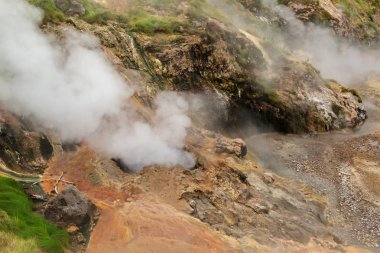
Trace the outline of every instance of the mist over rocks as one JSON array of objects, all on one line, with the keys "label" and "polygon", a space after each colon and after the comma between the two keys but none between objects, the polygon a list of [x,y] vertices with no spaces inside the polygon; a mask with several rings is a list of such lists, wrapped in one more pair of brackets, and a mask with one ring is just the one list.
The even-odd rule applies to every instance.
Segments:
[{"label": "mist over rocks", "polygon": [[[182,150],[186,129],[192,123],[187,116],[187,102],[176,97],[175,93],[163,93],[156,102],[158,108],[154,117],[156,122],[152,126],[139,118],[134,104],[129,101],[134,92],[132,86],[123,79],[108,61],[100,49],[98,39],[91,35],[71,29],[64,30],[63,37],[60,41],[53,34],[44,34],[39,27],[43,15],[41,11],[21,0],[10,1],[0,0],[0,32],[2,36],[0,43],[0,101],[5,108],[21,116],[33,119],[40,123],[43,128],[50,128],[57,132],[63,141],[84,141],[92,144],[94,148],[111,156],[121,158],[130,168],[139,169],[146,165],[157,163],[171,165],[181,165],[187,168],[192,167],[194,163],[192,156]],[[172,103],[160,98],[166,96]]]},{"label": "mist over rocks", "polygon": [[[378,177],[380,130],[378,103],[369,107],[369,93],[378,94],[379,80],[375,80],[370,91],[359,85],[358,90],[345,87],[337,80],[327,80],[311,61],[305,61],[306,52],[291,44],[292,33],[290,23],[268,8],[262,11],[257,0],[169,0],[97,0],[103,5],[93,12],[87,0],[76,0],[90,10],[85,16],[65,14],[63,22],[45,14],[43,23],[31,26],[39,35],[29,32],[31,39],[38,37],[48,45],[39,51],[44,57],[31,53],[36,66],[28,65],[26,46],[33,46],[25,36],[21,42],[7,35],[9,48],[18,58],[13,61],[0,58],[0,91],[9,90],[8,95],[0,95],[0,175],[21,180],[48,180],[40,184],[44,191],[56,197],[48,201],[45,211],[37,207],[39,212],[64,227],[71,236],[69,251],[96,253],[142,252],[175,253],[214,252],[221,253],[324,252],[368,252],[355,246],[377,251],[379,247]],[[33,87],[19,99],[16,92],[29,85]],[[0,46],[0,53],[12,60],[12,55]],[[48,90],[36,93],[55,98],[36,97],[32,90]],[[89,220],[97,220],[96,225],[86,232]],[[22,60],[27,67],[18,69],[18,59]],[[96,205],[99,215],[92,216],[94,210],[91,202]],[[42,4],[54,4],[54,0],[41,0]],[[49,64],[38,66],[39,57]],[[32,106],[38,99],[41,106],[36,109]],[[368,116],[363,105],[368,109],[369,120],[360,128]],[[14,4],[0,1],[0,7]],[[77,126],[77,119],[89,125]],[[249,9],[241,3],[253,4]],[[15,24],[16,32],[24,32]],[[87,95],[96,96],[93,102]],[[303,134],[284,134],[275,131]],[[29,100],[30,104],[24,105],[23,100]]]},{"label": "mist over rocks", "polygon": [[[298,55],[299,59],[304,61],[311,62],[321,73],[324,78],[334,79],[346,85],[355,87],[362,85],[369,76],[380,72],[380,48],[366,48],[365,46],[353,43],[339,36],[333,29],[310,22],[306,23],[300,20],[294,11],[295,7],[290,5],[293,9],[285,5],[278,4],[278,0],[262,0],[263,5],[267,7],[280,16],[286,23],[286,29],[284,29],[282,36],[278,37],[277,43],[281,43],[285,44],[294,51],[295,55]],[[329,1],[325,1],[331,4],[325,8],[330,11],[331,8],[337,8]],[[338,28],[344,29],[347,24],[342,21]],[[341,13],[337,9],[335,12]],[[337,14],[343,20],[343,18]]]},{"label": "mist over rocks", "polygon": [[[264,21],[260,21],[251,13],[240,6],[236,6],[227,1],[218,1],[208,0],[207,3],[224,17],[234,17],[225,21],[210,19],[204,21],[205,34],[196,39],[190,36],[181,44],[170,44],[170,47],[150,44],[149,50],[152,56],[160,61],[164,70],[162,75],[166,80],[170,80],[177,89],[190,90],[206,90],[213,89],[227,101],[228,116],[225,125],[238,127],[250,120],[265,124],[277,130],[288,133],[320,132],[346,128],[352,128],[362,124],[367,117],[359,98],[350,93],[339,84],[334,88],[322,77],[320,72],[309,63],[296,59],[285,49],[264,37],[261,26],[270,26]],[[144,38],[143,43],[147,43],[155,38]],[[184,83],[192,84],[183,88]]]}]

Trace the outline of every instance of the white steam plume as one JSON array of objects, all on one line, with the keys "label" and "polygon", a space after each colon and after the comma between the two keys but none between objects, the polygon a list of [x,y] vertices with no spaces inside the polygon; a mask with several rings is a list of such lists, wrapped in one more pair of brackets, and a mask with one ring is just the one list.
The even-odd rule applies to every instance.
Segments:
[{"label": "white steam plume", "polygon": [[95,37],[73,30],[65,31],[64,41],[58,41],[51,35],[44,34],[39,27],[42,17],[41,11],[22,0],[0,0],[0,102],[8,109],[17,114],[35,119],[44,127],[54,129],[64,141],[86,141],[96,149],[114,157],[119,158],[132,169],[136,170],[150,164],[181,165],[190,169],[194,164],[194,159],[190,154],[182,150],[187,127],[192,123],[186,115],[189,106],[186,101],[172,92],[161,93],[155,101],[157,108],[152,124],[141,121],[135,112],[136,108],[127,101],[135,91],[117,73],[99,48],[99,43]]},{"label": "white steam plume", "polygon": [[286,6],[278,4],[276,0],[262,0],[262,3],[268,7],[282,18],[287,21],[289,30],[285,37],[285,43],[289,45],[293,49],[302,51],[306,54],[303,60],[309,60],[320,70],[323,77],[335,79],[349,85],[353,85],[366,79],[369,75],[380,72],[380,50],[369,50],[352,44],[338,37],[332,29],[320,26],[310,23],[306,24],[297,19],[293,11]]},{"label": "white steam plume", "polygon": [[[252,31],[264,41],[269,41],[272,45],[283,46],[287,49],[294,50],[299,59],[305,61],[309,61],[319,70],[324,78],[334,79],[345,84],[354,86],[363,81],[371,74],[378,74],[380,71],[380,49],[372,50],[354,45],[337,36],[332,29],[310,23],[306,24],[297,19],[293,11],[286,6],[278,4],[277,0],[260,0],[263,4],[284,19],[287,23],[287,29],[277,30],[258,25],[259,22],[255,22],[252,14],[237,1],[223,0],[207,0],[205,1],[227,18],[237,28],[248,32]],[[276,58],[277,55],[269,54],[271,58]],[[266,19],[260,18],[261,21]]]}]

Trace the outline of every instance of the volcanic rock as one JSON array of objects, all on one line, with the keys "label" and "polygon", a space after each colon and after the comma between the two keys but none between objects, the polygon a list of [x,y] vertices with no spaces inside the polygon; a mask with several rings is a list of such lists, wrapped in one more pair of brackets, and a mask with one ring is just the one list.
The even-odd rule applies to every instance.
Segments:
[{"label": "volcanic rock", "polygon": [[53,199],[48,203],[44,213],[46,219],[65,227],[74,225],[80,227],[87,225],[95,221],[94,220],[96,209],[95,205],[82,193],[74,186],[69,186],[61,192]]},{"label": "volcanic rock", "polygon": [[244,157],[247,153],[247,148],[245,142],[241,139],[230,139],[222,137],[218,139],[215,145],[215,149],[217,153],[223,153],[234,154],[239,157]]}]

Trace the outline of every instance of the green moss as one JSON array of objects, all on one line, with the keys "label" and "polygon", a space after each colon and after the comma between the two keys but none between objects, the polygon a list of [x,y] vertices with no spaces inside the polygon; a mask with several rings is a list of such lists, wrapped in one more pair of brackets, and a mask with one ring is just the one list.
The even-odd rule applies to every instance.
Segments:
[{"label": "green moss", "polygon": [[373,1],[355,0],[335,0],[334,2],[343,6],[345,13],[354,25],[364,28],[369,35],[374,32],[375,37],[380,33],[379,28],[377,24],[373,23],[372,17],[377,11],[380,6],[380,2],[377,0]]},{"label": "green moss", "polygon": [[184,29],[186,29],[189,25],[184,21],[171,17],[164,17],[153,15],[145,11],[141,10],[137,10],[132,12],[132,11],[127,14],[128,23],[131,31],[142,32],[149,34],[153,34],[159,32],[164,33],[168,33],[179,32]]},{"label": "green moss", "polygon": [[272,89],[268,89],[268,87],[265,92],[268,98],[272,105],[277,105],[281,104],[281,100],[277,93]]},{"label": "green moss", "polygon": [[148,6],[152,7],[157,10],[163,10],[170,13],[171,14],[177,13],[178,9],[178,7],[181,3],[182,2],[187,2],[187,0],[129,0],[128,3],[129,6],[140,7],[144,7]]},{"label": "green moss", "polygon": [[[190,0],[189,3],[189,8],[186,9],[186,13],[185,13],[190,20],[199,21],[205,21],[209,18],[212,18],[220,21],[223,23],[228,24],[226,23],[231,23],[231,17],[229,14],[225,13],[220,9],[216,8],[208,3],[207,1],[203,0]],[[229,3],[231,8],[237,4],[237,3],[232,1],[230,2]]]},{"label": "green moss", "polygon": [[[355,30],[355,34],[359,36],[362,40],[371,39],[376,39],[380,33],[379,25],[373,22],[373,15],[377,13],[380,6],[380,0],[332,0],[333,3],[341,9],[343,10],[347,18],[352,25],[351,25]],[[310,21],[319,22],[327,24],[331,21],[332,17],[329,13],[322,8],[318,0],[279,0],[278,3],[286,5],[290,3],[290,2],[294,2],[304,4],[315,7],[317,11],[316,15],[311,18],[315,19]]]},{"label": "green moss", "polygon": [[29,3],[37,7],[41,8],[44,12],[44,17],[43,21],[44,23],[49,22],[58,23],[66,20],[65,14],[55,6],[55,4],[53,0],[28,0]]},{"label": "green moss", "polygon": [[[189,24],[186,20],[181,20],[175,17],[170,16],[164,17],[152,14],[140,8],[132,9],[125,13],[115,13],[107,10],[95,2],[90,0],[78,0],[84,7],[86,11],[84,15],[79,17],[88,23],[105,24],[109,21],[116,21],[120,23],[128,24],[131,31],[147,33],[147,34],[162,33],[169,33],[180,32],[183,30],[189,30]],[[54,0],[27,0],[32,4],[40,8],[44,11],[44,23],[49,22],[57,23],[67,21],[68,19],[62,11],[55,6]],[[162,6],[173,6],[179,2],[179,0],[167,0],[162,3],[159,1],[148,0],[146,4],[150,4],[154,6],[162,4]]]},{"label": "green moss", "polygon": [[68,236],[65,231],[49,223],[42,217],[32,213],[32,204],[16,181],[8,178],[0,177],[0,210],[4,214],[0,216],[0,231],[12,234],[18,238],[26,240],[30,239],[35,240],[38,246],[47,252],[63,252],[63,248],[68,244]]},{"label": "green moss", "polygon": [[124,15],[112,12],[107,10],[97,3],[91,0],[78,0],[84,7],[86,11],[84,16],[80,17],[88,23],[105,24],[109,21],[117,21],[122,23],[126,23],[127,19]]},{"label": "green moss", "polygon": [[331,79],[327,79],[325,83],[326,87],[332,90],[337,93],[341,92],[346,93],[350,93],[356,97],[359,103],[362,103],[362,99],[359,93],[356,89],[350,88],[345,87],[340,84],[335,80]]},{"label": "green moss", "polygon": [[276,91],[273,87],[273,82],[276,82],[273,80],[258,80],[260,81],[256,81],[258,85],[263,91],[270,104],[277,106],[281,104],[281,99],[279,95],[278,95]]},{"label": "green moss", "polygon": [[[77,0],[82,4],[86,10],[85,15],[80,18],[90,23],[105,24],[107,21],[112,20],[123,22],[125,19],[123,15],[115,14],[105,9],[95,2],[90,0]],[[68,21],[68,17],[63,13],[63,11],[57,8],[53,0],[28,0],[29,3],[37,7],[41,8],[44,12],[44,16],[43,23],[50,22],[56,23]]]},{"label": "green moss", "polygon": [[357,90],[352,88],[342,87],[341,90],[343,92],[348,92],[355,96],[356,97],[357,97],[359,103],[362,103],[362,99]]}]

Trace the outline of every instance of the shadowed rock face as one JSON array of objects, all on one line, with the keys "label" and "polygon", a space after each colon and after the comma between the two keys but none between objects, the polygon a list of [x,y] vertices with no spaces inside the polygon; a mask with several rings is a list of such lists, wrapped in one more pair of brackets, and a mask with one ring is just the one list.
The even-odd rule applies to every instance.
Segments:
[{"label": "shadowed rock face", "polygon": [[51,138],[43,133],[33,130],[35,128],[31,122],[22,121],[17,117],[5,111],[0,109],[0,161],[6,166],[15,170],[27,170],[31,172],[42,172],[47,165],[47,161],[54,155],[54,147]]},{"label": "shadowed rock face", "polygon": [[229,113],[225,123],[232,125],[239,124],[248,117],[265,123],[283,132],[297,133],[334,130],[345,128],[352,128],[362,124],[367,116],[360,99],[356,96],[345,91],[339,84],[334,85],[342,88],[331,88],[330,82],[323,79],[318,71],[309,64],[296,61],[260,44],[260,40],[251,34],[223,24],[215,20],[209,20],[204,25],[205,31],[198,35],[182,35],[182,43],[177,43],[160,37],[160,41],[155,43],[157,39],[153,36],[139,36],[135,38],[127,33],[116,24],[100,27],[95,25],[91,26],[79,21],[75,24],[80,29],[92,32],[100,38],[113,62],[125,73],[125,68],[135,68],[143,76],[150,75],[152,81],[171,89],[195,92],[199,91],[216,92],[225,100],[228,107]]}]

